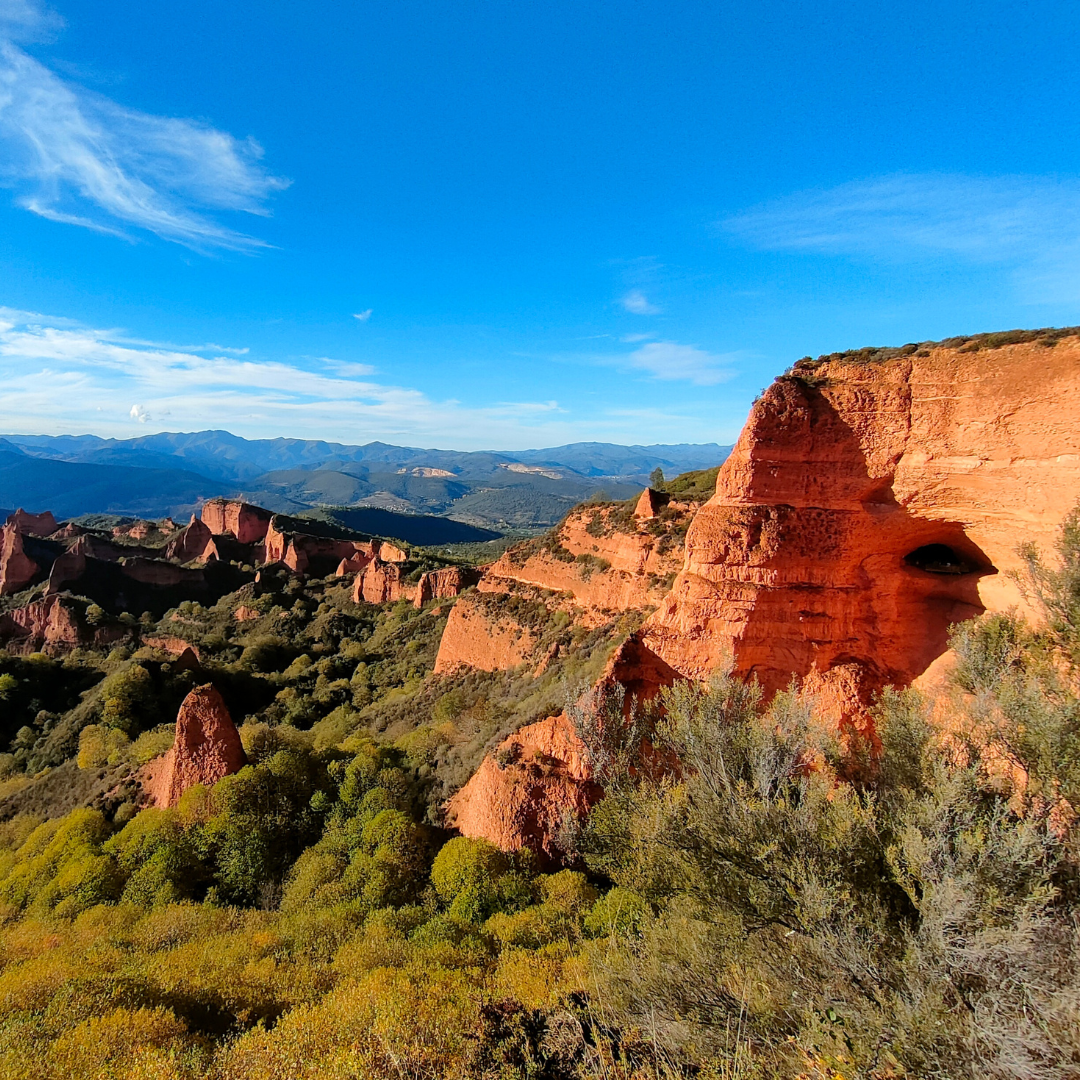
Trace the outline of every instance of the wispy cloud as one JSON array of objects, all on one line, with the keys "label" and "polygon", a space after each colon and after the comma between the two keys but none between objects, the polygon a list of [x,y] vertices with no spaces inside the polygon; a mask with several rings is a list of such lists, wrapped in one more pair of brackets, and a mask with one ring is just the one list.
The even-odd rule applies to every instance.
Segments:
[{"label": "wispy cloud", "polygon": [[894,263],[929,258],[948,258],[972,264],[1012,268],[1021,284],[1051,284],[1075,294],[1080,290],[1080,182],[1028,176],[984,177],[947,174],[907,174],[847,183],[833,188],[799,192],[722,221],[724,230],[755,246],[765,249],[852,256]]},{"label": "wispy cloud", "polygon": [[733,363],[738,359],[738,354],[721,355],[708,352],[697,347],[668,341],[646,343],[628,355],[625,359],[630,366],[642,370],[659,379],[672,380],[686,380],[701,386],[715,385],[734,377]]},{"label": "wispy cloud", "polygon": [[359,321],[364,322],[368,321],[373,313],[373,309],[369,308],[361,312],[353,314],[353,318]]},{"label": "wispy cloud", "polygon": [[129,229],[144,230],[197,250],[220,248],[244,251],[266,246],[264,242],[219,222],[213,215],[223,211],[266,216],[268,197],[288,183],[269,174],[261,164],[262,148],[252,139],[239,139],[199,121],[151,115],[127,107],[64,80],[15,43],[48,24],[45,14],[25,0],[0,0],[0,148],[3,160],[0,182],[14,189],[20,206],[50,220],[126,237]]},{"label": "wispy cloud", "polygon": [[258,437],[282,434],[357,442],[378,438],[411,443],[502,446],[564,443],[582,435],[555,401],[502,402],[473,408],[454,400],[435,401],[416,389],[376,382],[371,366],[326,358],[302,358],[292,362],[264,361],[208,349],[198,352],[137,340],[120,332],[84,327],[65,320],[0,308],[0,372],[5,392],[0,397],[0,430],[44,433],[86,431],[121,436],[136,426],[157,428],[167,416],[171,430],[197,430],[215,426]]},{"label": "wispy cloud", "polygon": [[650,302],[644,293],[639,289],[633,289],[623,295],[620,301],[623,308],[630,313],[642,315],[651,315],[658,314],[663,310]]}]

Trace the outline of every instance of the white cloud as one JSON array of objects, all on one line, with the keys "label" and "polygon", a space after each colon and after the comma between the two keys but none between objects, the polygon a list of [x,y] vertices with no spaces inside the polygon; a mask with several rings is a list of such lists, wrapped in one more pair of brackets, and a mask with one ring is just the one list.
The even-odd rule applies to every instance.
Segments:
[{"label": "white cloud", "polygon": [[710,353],[697,347],[666,341],[646,343],[627,356],[626,361],[633,367],[647,372],[657,378],[668,380],[686,380],[698,385],[714,385],[732,378],[734,374],[730,366],[738,354],[721,355]]},{"label": "white cloud", "polygon": [[630,334],[625,334],[619,338],[620,342],[630,344],[648,340],[655,335],[645,333],[634,333]]},{"label": "white cloud", "polygon": [[0,181],[15,190],[18,203],[26,209],[51,220],[125,237],[125,228],[142,229],[197,250],[220,248],[248,251],[266,244],[219,222],[209,214],[228,210],[265,216],[268,196],[288,185],[261,166],[262,148],[252,139],[241,140],[198,121],[152,115],[133,110],[66,81],[16,45],[17,30],[39,28],[47,23],[39,9],[18,0],[0,0],[0,146],[3,162]]},{"label": "white cloud", "polygon": [[416,389],[375,382],[371,366],[325,358],[302,358],[295,361],[263,361],[206,350],[200,353],[134,339],[129,335],[0,307],[0,375],[5,389],[0,398],[0,430],[28,433],[61,433],[79,430],[126,438],[132,422],[158,429],[165,416],[172,431],[221,428],[252,437],[324,438],[350,443],[380,439],[411,444],[473,446],[552,445],[577,440],[582,433],[555,401],[501,402],[473,408],[454,400],[435,401]]},{"label": "white cloud", "polygon": [[19,40],[36,39],[63,26],[63,20],[53,12],[27,0],[0,0],[0,30],[5,36]]},{"label": "white cloud", "polygon": [[353,318],[359,321],[364,322],[368,321],[373,313],[373,309],[369,308],[362,312],[353,314]]},{"label": "white cloud", "polygon": [[1080,182],[1025,176],[987,177],[932,174],[909,174],[852,182],[828,189],[799,192],[725,220],[722,228],[759,248],[851,256],[894,263],[923,258],[950,258],[971,264],[1004,267],[1014,272],[1019,283],[1035,296],[1037,286],[1075,298],[1080,292]]},{"label": "white cloud", "polygon": [[638,289],[632,289],[623,296],[620,302],[624,309],[630,313],[642,315],[650,315],[659,314],[662,309],[650,302],[642,291]]}]

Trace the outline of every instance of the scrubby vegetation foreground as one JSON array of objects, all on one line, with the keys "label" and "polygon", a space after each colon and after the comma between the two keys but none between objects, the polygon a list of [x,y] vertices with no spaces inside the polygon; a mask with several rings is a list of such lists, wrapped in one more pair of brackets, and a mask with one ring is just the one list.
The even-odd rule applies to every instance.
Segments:
[{"label": "scrubby vegetation foreground", "polygon": [[[415,753],[441,754],[448,731],[482,700],[468,679],[433,701],[420,728],[392,739],[401,688],[381,732],[356,720],[371,706],[369,680],[350,711],[333,701],[331,673],[321,672],[325,705],[338,711],[305,732],[285,715],[243,725],[252,764],[210,789],[192,788],[175,810],[81,809],[43,823],[26,813],[4,824],[0,874],[0,1075],[13,1078],[356,1078],[959,1077],[1064,1078],[1080,1075],[1080,927],[1077,920],[1080,789],[1080,520],[1073,516],[1063,532],[1060,564],[1045,565],[1029,552],[1029,588],[1048,615],[1038,629],[1001,614],[959,627],[952,684],[933,698],[890,691],[875,706],[876,742],[834,741],[795,688],[765,705],[756,687],[728,678],[668,690],[658,711],[622,724],[618,702],[600,703],[601,717],[578,715],[608,796],[565,838],[576,856],[572,868],[540,873],[530,857],[441,832],[432,822]],[[130,755],[137,694],[126,684],[107,693],[82,753]],[[313,700],[289,684],[268,709],[300,710]],[[653,748],[644,760],[680,768],[630,768],[646,730]],[[498,708],[519,708],[507,681]]]}]

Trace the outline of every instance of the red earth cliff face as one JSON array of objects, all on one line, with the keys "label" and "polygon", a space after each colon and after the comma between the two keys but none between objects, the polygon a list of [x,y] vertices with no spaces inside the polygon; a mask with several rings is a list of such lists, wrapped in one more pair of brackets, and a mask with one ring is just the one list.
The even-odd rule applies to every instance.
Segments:
[{"label": "red earth cliff face", "polygon": [[950,624],[1023,601],[1007,574],[1021,565],[1015,548],[1024,539],[1049,549],[1062,519],[1080,492],[1080,342],[1073,337],[1049,349],[1032,343],[976,352],[939,348],[880,362],[831,361],[803,366],[774,383],[754,407],[733,453],[719,473],[715,497],[700,509],[687,535],[685,563],[668,597],[645,626],[642,642],[682,676],[703,679],[731,657],[737,673],[756,676],[771,693],[798,676],[831,701],[839,720],[851,719],[875,691],[888,684],[909,684],[946,650]]},{"label": "red earth cliff face", "polygon": [[80,645],[93,643],[100,645],[122,639],[127,633],[122,627],[104,627],[95,631],[81,624],[74,605],[66,598],[52,594],[0,616],[0,637],[9,651],[29,651],[64,652]]},{"label": "red earth cliff face", "polygon": [[477,584],[481,576],[481,571],[470,567],[448,567],[443,569],[422,574],[417,584],[414,604],[418,609],[431,600],[453,598],[459,595],[466,589]]},{"label": "red earth cliff face", "polygon": [[145,768],[143,775],[144,788],[154,805],[160,808],[175,807],[185,791],[197,784],[211,786],[224,777],[240,770],[247,763],[238,732],[218,691],[210,684],[194,688],[183,701],[177,717],[175,741],[172,748]]},{"label": "red earth cliff face", "polygon": [[392,563],[385,563],[379,558],[374,558],[355,578],[353,589],[353,601],[357,603],[365,602],[375,604],[395,602],[405,595],[407,587],[403,585],[400,566]]},{"label": "red earth cliff face", "polygon": [[515,583],[572,595],[574,604],[581,609],[577,617],[588,625],[600,625],[615,613],[657,605],[667,592],[670,577],[682,566],[682,542],[680,526],[684,528],[698,504],[672,503],[664,527],[652,532],[647,521],[634,514],[629,520],[621,520],[619,506],[581,507],[570,514],[557,533],[557,546],[522,545],[507,551],[500,559],[486,568],[480,589],[489,592],[512,591]]},{"label": "red earth cliff face", "polygon": [[489,755],[467,784],[448,801],[445,820],[467,837],[488,839],[505,851],[528,847],[537,852],[544,864],[556,863],[560,856],[556,839],[565,817],[581,818],[603,793],[592,779],[583,746],[565,713],[528,725],[501,743],[495,755]]},{"label": "red earth cliff face", "polygon": [[216,554],[213,544],[213,537],[209,528],[193,514],[190,521],[167,545],[165,551],[166,558],[184,562],[206,560],[209,555]]},{"label": "red earth cliff face", "polygon": [[40,569],[37,563],[25,554],[22,533],[14,521],[10,520],[0,531],[0,595],[9,595],[19,592],[33,581]]},{"label": "red earth cliff face", "polygon": [[272,516],[270,512],[241,501],[218,498],[209,500],[201,508],[201,519],[213,535],[229,534],[242,544],[260,543],[266,536]]},{"label": "red earth cliff face", "polygon": [[528,660],[537,665],[540,674],[546,666],[542,657],[532,654],[538,635],[514,622],[508,601],[517,597],[542,603],[551,611],[565,611],[577,623],[590,628],[602,627],[626,612],[647,610],[662,602],[670,581],[682,564],[683,533],[698,504],[672,502],[664,508],[664,519],[644,520],[628,512],[623,505],[585,505],[572,512],[551,539],[527,542],[509,549],[498,561],[484,568],[476,593],[463,596],[451,611],[439,649],[435,671],[443,674],[464,666],[490,671],[513,667]]},{"label": "red earth cliff face", "polygon": [[539,636],[529,628],[522,625],[511,615],[500,611],[499,597],[469,594],[457,602],[450,611],[440,644],[434,668],[434,674],[447,674],[463,667],[486,671],[508,670],[531,660]]}]

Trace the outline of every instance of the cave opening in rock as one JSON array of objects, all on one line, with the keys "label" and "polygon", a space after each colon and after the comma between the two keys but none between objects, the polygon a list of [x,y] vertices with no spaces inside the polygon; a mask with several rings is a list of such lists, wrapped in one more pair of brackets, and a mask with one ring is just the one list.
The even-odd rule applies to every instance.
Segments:
[{"label": "cave opening in rock", "polygon": [[981,569],[979,565],[953,548],[943,543],[933,543],[918,547],[905,556],[904,563],[927,572],[946,575],[961,575],[975,572]]}]

